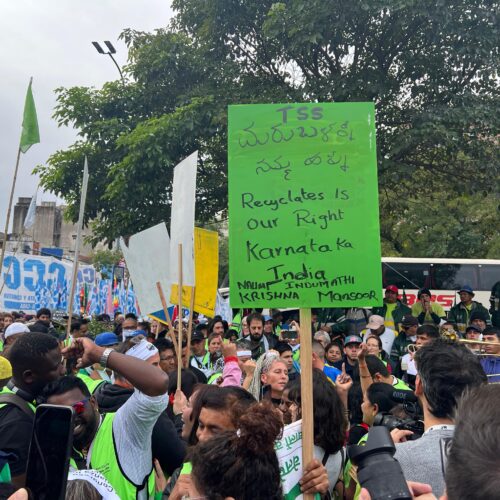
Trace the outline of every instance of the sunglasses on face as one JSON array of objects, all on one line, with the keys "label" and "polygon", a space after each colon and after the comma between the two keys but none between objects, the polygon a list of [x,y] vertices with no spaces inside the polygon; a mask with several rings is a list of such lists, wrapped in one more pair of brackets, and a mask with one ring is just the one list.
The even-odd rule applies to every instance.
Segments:
[{"label": "sunglasses on face", "polygon": [[74,410],[76,415],[80,415],[84,413],[87,402],[91,399],[88,397],[71,405]]}]

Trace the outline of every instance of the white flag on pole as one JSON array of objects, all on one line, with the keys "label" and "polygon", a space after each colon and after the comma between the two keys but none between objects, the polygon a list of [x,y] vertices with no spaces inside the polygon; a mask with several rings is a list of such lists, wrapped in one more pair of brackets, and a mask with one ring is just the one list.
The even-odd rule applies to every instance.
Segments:
[{"label": "white flag on pole", "polygon": [[170,247],[170,264],[171,282],[175,284],[179,282],[178,275],[178,266],[173,263],[178,263],[178,245],[182,243],[183,257],[183,286],[195,286],[194,257],[194,246],[193,242],[194,232],[195,209],[196,177],[198,154],[197,150],[177,165],[174,170],[171,218]]},{"label": "white flag on pole", "polygon": [[37,195],[38,187],[37,189],[31,200],[27,214],[24,221],[24,229],[28,230],[32,228],[35,222],[36,218],[36,209]]}]

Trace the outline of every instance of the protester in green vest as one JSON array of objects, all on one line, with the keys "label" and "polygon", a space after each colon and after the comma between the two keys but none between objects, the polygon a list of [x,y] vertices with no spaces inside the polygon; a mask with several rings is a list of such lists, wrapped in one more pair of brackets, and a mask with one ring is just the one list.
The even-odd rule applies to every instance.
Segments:
[{"label": "protester in green vest", "polygon": [[192,355],[190,361],[190,365],[202,371],[207,378],[211,375],[212,371],[210,367],[210,354],[207,349],[204,334],[200,331],[195,331],[192,336],[191,341],[191,347]]},{"label": "protester in green vest", "polygon": [[[84,368],[98,362],[104,367],[119,373],[137,389],[124,405],[114,414],[100,415],[95,398],[91,396],[85,384],[77,377],[67,376],[46,387],[43,396],[45,401],[50,404],[72,406],[76,414],[73,442],[74,448],[85,458],[76,464],[100,471],[113,487],[120,499],[148,499],[155,495],[155,485],[151,447],[151,434],[158,417],[168,405],[168,377],[159,367],[159,355],[157,349],[144,339],[130,349],[125,356],[109,348],[99,347],[87,338],[75,339],[72,346],[63,350],[64,356],[78,358],[77,368]],[[152,364],[144,362],[153,356],[157,356],[157,362]]]},{"label": "protester in green vest", "polygon": [[451,308],[448,314],[448,320],[456,324],[461,335],[465,334],[466,327],[469,326],[471,314],[475,312],[481,312],[489,323],[490,318],[488,311],[481,303],[473,300],[475,295],[473,289],[469,286],[464,286],[459,290],[460,302]]},{"label": "protester in green vest", "polygon": [[382,307],[374,307],[371,314],[381,316],[385,319],[384,323],[386,327],[398,331],[399,331],[404,315],[411,315],[411,309],[400,301],[398,298],[399,289],[394,285],[388,285],[385,291],[385,296]]},{"label": "protester in green vest", "polygon": [[[27,461],[35,408],[34,400],[39,396],[46,384],[59,378],[64,373],[58,341],[49,334],[39,333],[28,333],[20,336],[10,350],[9,359],[12,366],[12,377],[6,386],[1,390],[0,397],[4,395],[15,395],[18,403],[22,406],[24,410],[12,402],[0,401],[0,450],[15,450],[18,459],[9,462],[13,483],[19,487],[24,486]],[[31,409],[33,416],[28,413]]]},{"label": "protester in green vest", "polygon": [[[394,389],[405,390],[411,391],[410,387],[401,380],[389,373],[387,367],[381,359],[373,355],[365,355],[365,362],[371,377],[373,383],[385,383],[393,386]],[[363,368],[362,357],[358,354],[358,360],[360,372],[360,376],[363,376]]]}]

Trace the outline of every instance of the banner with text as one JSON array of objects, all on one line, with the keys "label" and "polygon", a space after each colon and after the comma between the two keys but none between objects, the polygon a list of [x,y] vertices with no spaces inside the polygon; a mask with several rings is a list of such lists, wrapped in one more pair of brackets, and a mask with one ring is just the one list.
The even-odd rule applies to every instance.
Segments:
[{"label": "banner with text", "polygon": [[306,104],[239,105],[229,106],[229,226],[230,302],[232,307],[364,307],[381,304],[381,263],[374,107],[373,103],[310,103]]},{"label": "banner with text", "polygon": [[[15,254],[6,252],[1,272],[0,287],[5,279],[5,283],[0,296],[0,311],[17,311],[21,310],[29,314],[33,314],[41,307],[48,307],[54,309],[66,310],[69,288],[68,284],[71,279],[72,265],[70,261],[63,261],[52,257],[38,256],[26,254]],[[75,298],[79,294],[81,289],[87,287],[93,287],[96,280],[96,273],[93,266],[80,264],[78,272]]]}]

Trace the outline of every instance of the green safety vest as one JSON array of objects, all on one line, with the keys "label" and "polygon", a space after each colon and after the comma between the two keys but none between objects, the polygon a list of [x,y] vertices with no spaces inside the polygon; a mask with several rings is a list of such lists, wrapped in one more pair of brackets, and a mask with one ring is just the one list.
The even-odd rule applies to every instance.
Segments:
[{"label": "green safety vest", "polygon": [[192,473],[192,463],[190,462],[185,462],[182,466],[181,470],[180,475],[187,475]]},{"label": "green safety vest", "polygon": [[[352,464],[350,460],[348,460],[344,468],[344,482],[345,488],[348,488],[350,484],[351,479],[350,471],[352,467]],[[356,483],[356,487],[354,497],[355,500],[358,499],[361,491],[361,487],[360,487],[359,483]],[[367,441],[368,437],[368,433],[367,433],[359,440],[358,445],[362,445]]]},{"label": "green safety vest", "polygon": [[293,360],[297,362],[297,364],[300,360],[300,347],[294,351],[292,356]]},{"label": "green safety vest", "polygon": [[135,484],[126,477],[123,472],[118,459],[113,436],[112,426],[116,413],[109,413],[104,416],[101,425],[93,441],[91,459],[89,468],[97,470],[106,478],[113,487],[117,495],[123,500],[131,500],[136,499],[139,491],[143,489],[144,484],[147,483],[148,498],[153,498],[155,494],[155,477],[153,468],[143,484],[139,485]]},{"label": "green safety vest", "polygon": [[85,370],[79,370],[77,377],[83,381],[92,396],[95,392],[105,381],[101,379],[97,380],[92,379]]},{"label": "green safety vest", "polygon": [[208,385],[215,384],[218,378],[222,376],[222,372],[214,372],[209,378],[207,382]]},{"label": "green safety vest", "polygon": [[411,391],[411,388],[403,381],[396,377],[394,378],[398,381],[397,382],[396,384],[392,386],[394,389],[402,390]]},{"label": "green safety vest", "polygon": [[[7,386],[5,386],[0,390],[0,394],[15,394],[14,392],[10,390]],[[36,409],[35,406],[34,402],[30,402],[26,401],[26,402],[31,409],[32,409],[34,413]],[[0,403],[0,408],[2,408],[8,404],[10,403],[2,403],[1,405]]]}]

